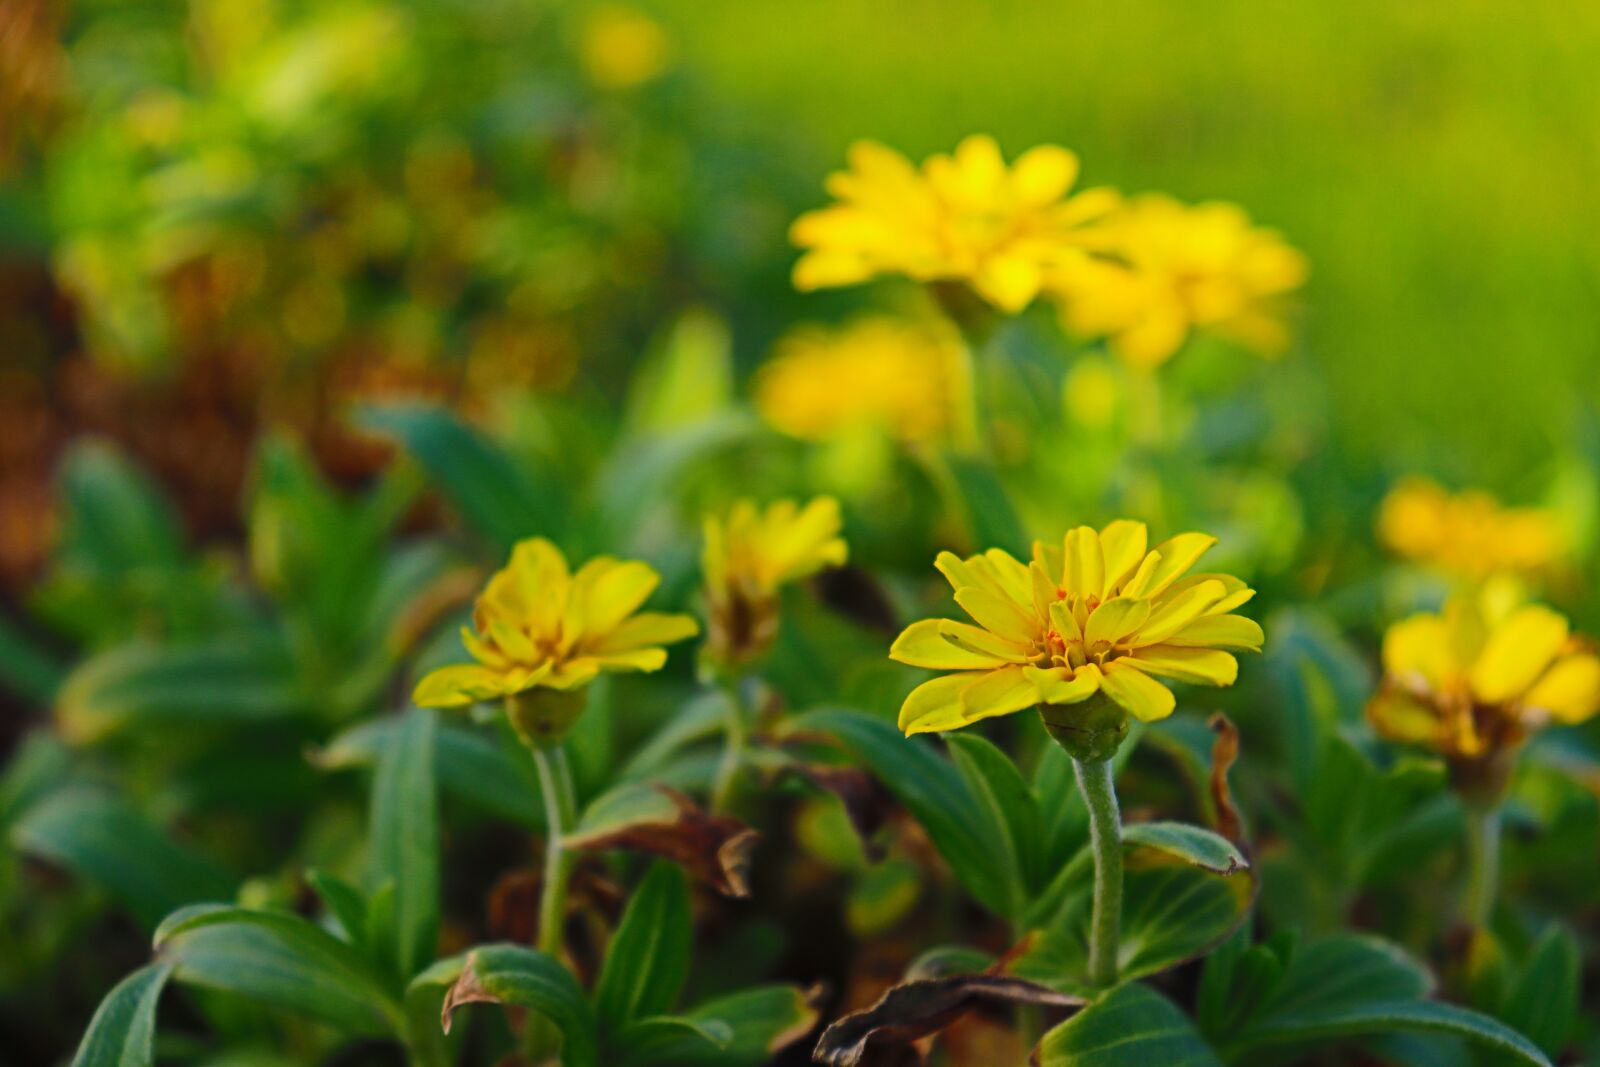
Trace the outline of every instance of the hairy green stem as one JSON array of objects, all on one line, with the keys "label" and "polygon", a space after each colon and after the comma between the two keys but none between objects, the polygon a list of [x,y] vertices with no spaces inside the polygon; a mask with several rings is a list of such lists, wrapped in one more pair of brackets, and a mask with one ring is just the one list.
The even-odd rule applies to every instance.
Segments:
[{"label": "hairy green stem", "polygon": [[563,845],[563,836],[572,823],[574,802],[570,775],[564,751],[560,746],[545,748],[530,746],[539,779],[546,816],[547,838],[543,882],[539,909],[538,948],[559,959],[563,948],[567,882],[572,862]]},{"label": "hairy green stem", "polygon": [[1467,880],[1464,901],[1464,918],[1477,928],[1487,928],[1492,917],[1497,889],[1500,843],[1501,817],[1498,807],[1483,807],[1469,806],[1467,812]]},{"label": "hairy green stem", "polygon": [[1100,987],[1109,987],[1116,983],[1118,972],[1118,953],[1123,887],[1123,861],[1120,818],[1114,783],[1114,769],[1111,759],[1084,761],[1073,758],[1075,775],[1089,814],[1090,842],[1094,860],[1093,906],[1089,942],[1089,975],[1091,982]]},{"label": "hairy green stem", "polygon": [[709,809],[714,814],[723,814],[729,800],[743,759],[746,742],[745,711],[741,694],[740,681],[737,677],[724,681],[722,686],[725,697],[724,732],[725,744],[714,780]]}]

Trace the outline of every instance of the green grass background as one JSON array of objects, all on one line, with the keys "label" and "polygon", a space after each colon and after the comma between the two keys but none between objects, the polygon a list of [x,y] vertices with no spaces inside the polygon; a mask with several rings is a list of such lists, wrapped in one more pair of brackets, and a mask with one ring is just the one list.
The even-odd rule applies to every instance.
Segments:
[{"label": "green grass background", "polygon": [[874,137],[917,155],[949,147],[966,132],[992,131],[1010,155],[1043,140],[1069,145],[1085,156],[1087,181],[1239,202],[1308,251],[1314,266],[1304,330],[1304,350],[1321,366],[1341,443],[1356,461],[1389,470],[1422,469],[1516,493],[1534,487],[1551,456],[1571,446],[1595,407],[1600,368],[1600,5],[1562,0],[1415,2],[1333,0],[1127,0],[1102,4],[892,0],[657,0],[650,5],[673,28],[684,66],[719,100],[791,141],[790,151],[821,178],[856,137]]}]

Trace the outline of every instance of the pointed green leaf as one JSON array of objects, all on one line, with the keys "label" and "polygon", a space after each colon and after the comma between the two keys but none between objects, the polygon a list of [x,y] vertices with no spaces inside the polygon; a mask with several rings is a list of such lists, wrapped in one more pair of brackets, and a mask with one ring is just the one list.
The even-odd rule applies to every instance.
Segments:
[{"label": "pointed green leaf", "polygon": [[1580,988],[1580,953],[1572,934],[1556,923],[1551,923],[1530,951],[1528,958],[1510,990],[1501,1017],[1552,1056],[1557,1055],[1565,1046],[1578,1012]]},{"label": "pointed green leaf", "polygon": [[306,882],[317,894],[343,934],[346,941],[358,946],[364,946],[368,929],[369,917],[367,901],[356,887],[330,873],[309,868],[305,874]]},{"label": "pointed green leaf", "polygon": [[595,1004],[600,1025],[607,1031],[617,1031],[635,1020],[666,1014],[673,1007],[687,974],[692,940],[692,919],[687,883],[681,871],[669,863],[657,862],[633,894],[607,950],[596,987]]},{"label": "pointed green leaf", "polygon": [[98,1007],[72,1061],[72,1067],[152,1067],[156,1008],[159,997],[173,969],[170,963],[158,961],[136,971],[116,985]]},{"label": "pointed green leaf", "polygon": [[1507,1055],[1532,1067],[1551,1067],[1551,1063],[1542,1051],[1525,1037],[1491,1017],[1449,1004],[1427,1000],[1369,1000],[1351,1004],[1314,1005],[1294,1012],[1275,1014],[1271,1020],[1252,1024],[1246,1036],[1229,1044],[1229,1052],[1236,1053],[1279,1045],[1326,1042],[1331,1040],[1408,1031],[1456,1036]]},{"label": "pointed green leaf", "polygon": [[434,784],[436,712],[414,707],[404,714],[395,742],[378,762],[372,789],[370,844],[372,855],[372,884],[392,881],[396,888],[394,938],[389,955],[402,976],[408,977],[434,958],[439,923],[440,851],[436,788]]},{"label": "pointed green leaf", "polygon": [[607,1064],[617,1067],[709,1067],[732,1040],[732,1033],[726,1024],[715,1021],[703,1023],[682,1017],[656,1016],[634,1020],[623,1027],[608,1044]]},{"label": "pointed green leaf", "polygon": [[1139,846],[1156,849],[1190,864],[1225,876],[1250,867],[1249,862],[1234,844],[1220,835],[1197,826],[1169,821],[1128,824],[1123,829],[1124,846]]},{"label": "pointed green leaf", "polygon": [[1039,1067],[1152,1067],[1222,1067],[1222,1062],[1179,1008],[1156,991],[1135,982],[1110,990],[1045,1035],[1033,1054]]},{"label": "pointed green leaf", "polygon": [[512,945],[490,945],[471,950],[459,977],[446,995],[443,1008],[445,1028],[448,1033],[453,1012],[464,1003],[487,1002],[530,1008],[550,1019],[563,1035],[562,1062],[565,1067],[598,1067],[598,1055],[594,1017],[584,993],[574,977],[560,963],[545,953]]},{"label": "pointed green leaf", "polygon": [[998,849],[1015,894],[1006,915],[1018,915],[1026,903],[1029,889],[1042,871],[1037,845],[1042,816],[1031,792],[1010,757],[976,733],[952,733],[945,737],[953,761],[971,793],[978,801],[978,812],[988,824],[988,836]]},{"label": "pointed green leaf", "polygon": [[706,1026],[719,1025],[727,1028],[731,1036],[721,1050],[705,1058],[704,1067],[759,1067],[772,1061],[778,1052],[809,1034],[817,1024],[818,1012],[811,996],[796,987],[785,985],[771,985],[750,988],[705,1002],[686,1013],[686,1017]]}]

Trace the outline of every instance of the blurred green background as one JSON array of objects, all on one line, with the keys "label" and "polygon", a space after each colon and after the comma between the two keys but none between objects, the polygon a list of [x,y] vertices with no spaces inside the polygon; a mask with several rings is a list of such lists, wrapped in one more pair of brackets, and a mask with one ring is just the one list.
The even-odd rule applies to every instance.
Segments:
[{"label": "blurred green background", "polygon": [[1139,0],[1110,4],[882,0],[878,3],[664,0],[655,4],[680,39],[686,63],[742,124],[788,137],[796,161],[818,175],[837,167],[850,140],[871,136],[919,158],[975,131],[992,131],[1009,155],[1046,140],[1079,150],[1088,182],[1238,201],[1308,252],[1313,264],[1302,342],[1322,371],[1344,448],[1389,472],[1419,468],[1517,493],[1554,448],[1585,428],[1600,394],[1600,65],[1600,7],[1552,0],[1523,3],[1215,0],[1192,4]]}]

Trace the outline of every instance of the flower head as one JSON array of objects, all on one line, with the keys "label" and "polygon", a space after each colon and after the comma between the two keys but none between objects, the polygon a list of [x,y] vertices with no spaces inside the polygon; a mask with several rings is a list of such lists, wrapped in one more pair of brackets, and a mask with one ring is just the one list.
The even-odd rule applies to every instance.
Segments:
[{"label": "flower head", "polygon": [[1382,652],[1385,681],[1366,709],[1375,729],[1392,740],[1425,745],[1456,761],[1475,761],[1510,751],[1532,731],[1549,722],[1572,724],[1584,721],[1600,710],[1600,663],[1590,642],[1572,633],[1566,618],[1544,605],[1511,602],[1487,596],[1451,597],[1440,614],[1420,613],[1393,624],[1385,634]]},{"label": "flower head", "polygon": [[1497,573],[1528,574],[1547,569],[1563,555],[1563,534],[1554,514],[1543,509],[1502,507],[1490,494],[1473,489],[1453,494],[1426,478],[1407,478],[1396,485],[1382,501],[1376,530],[1383,544],[1398,555],[1474,581]]},{"label": "flower head", "polygon": [[1151,194],[1130,199],[1094,229],[1094,247],[1101,255],[1064,260],[1053,272],[1049,285],[1060,301],[1063,321],[1069,331],[1087,337],[1108,337],[1111,349],[1134,366],[1156,366],[1175,355],[1196,328],[1205,330],[1270,357],[1280,354],[1289,344],[1283,296],[1305,283],[1308,261],[1274,231],[1253,226],[1242,208],[1218,202],[1190,206],[1165,196]]},{"label": "flower head", "polygon": [[873,316],[837,329],[802,327],[780,341],[772,358],[759,370],[755,383],[755,401],[766,421],[791,436],[825,441],[858,429],[878,430],[904,441],[935,441],[950,436],[964,409],[967,389],[966,360],[959,339],[949,332],[887,316]]},{"label": "flower head", "polygon": [[910,665],[952,672],[918,686],[905,700],[898,723],[907,734],[947,730],[1029,707],[1081,704],[1099,693],[1143,722],[1164,718],[1174,709],[1174,696],[1157,678],[1224,686],[1234,682],[1238,663],[1228,650],[1259,650],[1264,636],[1254,620],[1231,613],[1254,595],[1238,578],[1222,574],[1184,575],[1216,541],[1202,533],[1183,533],[1147,551],[1147,528],[1141,523],[1121,519],[1098,531],[1086,526],[1069,531],[1061,548],[1036,542],[1028,565],[997,549],[963,560],[946,551],[935,563],[954,588],[956,601],[978,625],[941,618],[912,623],[895,641],[890,656]]},{"label": "flower head", "polygon": [[447,666],[431,672],[417,685],[413,699],[421,706],[450,707],[499,698],[517,698],[540,689],[570,694],[604,671],[655,671],[665,664],[667,653],[661,646],[693,636],[699,629],[692,616],[637,611],[660,582],[655,570],[643,562],[597,557],[572,574],[562,552],[546,539],[536,538],[517,543],[507,566],[493,575],[476,601],[471,628],[462,627],[462,642],[476,663]]},{"label": "flower head", "polygon": [[839,504],[833,497],[816,497],[802,508],[793,500],[779,500],[761,511],[752,500],[740,500],[725,517],[708,516],[705,522],[705,543],[702,560],[710,619],[706,656],[722,664],[742,663],[762,654],[775,638],[778,624],[777,593],[784,585],[845,562],[849,550],[840,535],[841,522]]},{"label": "flower head", "polygon": [[995,307],[1007,312],[1019,312],[1038,294],[1049,271],[1066,259],[1083,254],[1079,246],[1082,228],[1116,204],[1117,194],[1104,188],[1067,196],[1080,171],[1075,154],[1048,144],[1028,150],[1008,168],[993,137],[975,134],[962,141],[952,155],[935,154],[918,169],[900,154],[874,142],[858,142],[850,149],[848,170],[831,175],[826,186],[837,202],[798,217],[791,230],[791,240],[806,251],[794,268],[794,285],[802,290],[851,285],[882,274],[903,274],[917,281],[958,281],[967,285]]}]

